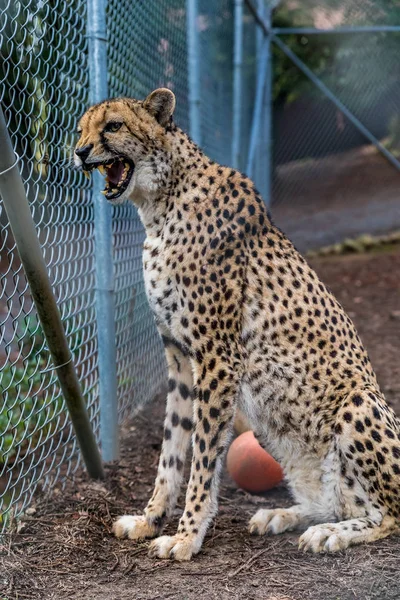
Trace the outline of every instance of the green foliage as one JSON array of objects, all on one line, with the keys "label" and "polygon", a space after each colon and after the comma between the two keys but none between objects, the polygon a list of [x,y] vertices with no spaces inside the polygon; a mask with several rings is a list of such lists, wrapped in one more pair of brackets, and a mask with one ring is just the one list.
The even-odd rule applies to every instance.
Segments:
[{"label": "green foliage", "polygon": [[[273,65],[274,69],[273,90],[273,99],[280,104],[289,103],[297,99],[305,93],[314,91],[315,87],[311,82],[280,49],[273,45]],[[298,35],[281,36],[287,46],[317,75],[330,66],[334,55],[337,42],[336,36]],[[277,28],[302,27],[312,27],[310,20],[311,13],[309,4],[299,3],[293,8],[287,6],[287,3],[281,3],[274,13],[273,26]]]},{"label": "green foliage", "polygon": [[52,416],[46,408],[46,401],[35,393],[35,389],[41,385],[41,377],[36,360],[30,359],[24,367],[6,367],[2,374],[1,387],[14,391],[15,394],[7,393],[0,415],[0,431],[2,432],[0,446],[0,462],[4,462],[6,458],[10,459],[20,451],[25,452],[24,446],[28,446],[29,439],[42,428],[50,425],[47,421],[51,420]]},{"label": "green foliage", "polygon": [[[391,32],[383,33],[360,33],[336,34],[333,28],[332,34],[288,35],[280,37],[298,57],[351,109],[363,110],[378,104],[385,93],[390,93],[399,76],[397,58],[400,34]],[[345,3],[335,0],[326,0],[322,3],[315,0],[308,0],[307,2],[291,3],[281,2],[274,14],[273,25],[280,28],[295,27],[315,27],[316,13],[323,14],[328,26],[351,26],[381,24],[397,26],[400,22],[400,6],[398,2],[377,1],[372,12],[370,6],[359,3]],[[314,85],[291,61],[280,49],[274,47],[274,75],[273,92],[275,101],[280,104],[289,103],[304,95],[311,96],[319,93]]]},{"label": "green foliage", "polygon": [[385,145],[396,157],[400,157],[400,118],[397,114],[392,117],[390,121],[389,126],[390,135],[389,136],[385,143]]},{"label": "green foliage", "polygon": [[19,332],[22,340],[22,355],[27,357],[18,364],[6,364],[5,368],[0,372],[0,389],[2,393],[2,402],[0,406],[0,463],[12,459],[19,453],[24,453],[29,444],[29,440],[51,421],[51,413],[55,410],[49,406],[49,400],[45,391],[47,377],[40,374],[46,363],[46,354],[43,343],[43,338],[37,322],[34,318],[28,316],[24,320]]},{"label": "green foliage", "polygon": [[64,193],[69,199],[70,193],[71,176],[67,169],[59,168],[70,164],[73,137],[77,120],[85,105],[88,92],[86,59],[87,55],[83,33],[85,27],[78,21],[78,15],[81,10],[82,0],[73,0],[66,4],[50,0],[43,2],[39,0],[21,0],[11,3],[0,0],[0,12],[3,24],[1,29],[0,44],[0,98],[16,151],[23,157],[24,175],[35,183],[35,192],[39,198],[44,198],[50,185],[64,185]]},{"label": "green foliage", "polygon": [[[0,390],[2,397],[0,401],[0,464],[6,461],[12,461],[18,456],[24,455],[31,445],[43,443],[55,433],[62,431],[62,424],[66,418],[63,400],[54,371],[49,369],[49,354],[46,348],[41,327],[35,316],[29,315],[21,323],[19,334],[21,341],[21,354],[24,358],[16,364],[6,364],[5,368],[0,372]],[[82,344],[82,333],[75,325],[71,317],[64,322],[72,352],[78,352]]]}]

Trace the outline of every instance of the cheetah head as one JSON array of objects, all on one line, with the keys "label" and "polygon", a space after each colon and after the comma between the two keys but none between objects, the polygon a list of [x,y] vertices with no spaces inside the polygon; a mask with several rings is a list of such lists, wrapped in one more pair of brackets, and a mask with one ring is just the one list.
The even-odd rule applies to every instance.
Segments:
[{"label": "cheetah head", "polygon": [[89,108],[80,120],[78,127],[79,139],[75,148],[74,162],[77,167],[82,168],[87,176],[97,168],[105,178],[105,187],[102,193],[111,203],[118,204],[129,198],[139,205],[144,200],[157,197],[168,184],[171,167],[171,150],[167,135],[166,127],[170,122],[175,106],[175,96],[170,90],[162,88],[154,91],[143,101],[126,98],[118,98],[104,101]]}]

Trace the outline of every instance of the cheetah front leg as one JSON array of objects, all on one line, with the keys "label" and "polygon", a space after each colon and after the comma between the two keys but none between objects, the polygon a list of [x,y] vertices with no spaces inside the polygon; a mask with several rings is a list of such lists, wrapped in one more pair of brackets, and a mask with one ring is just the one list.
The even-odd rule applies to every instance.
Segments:
[{"label": "cheetah front leg", "polygon": [[[200,550],[208,525],[217,511],[217,497],[220,472],[224,455],[231,435],[238,387],[238,376],[229,365],[228,359],[221,358],[216,362],[214,358],[207,364],[194,364],[194,371],[197,390],[197,396],[194,403],[194,420],[193,453],[190,478],[186,496],[185,509],[179,523],[177,534],[173,536],[162,536],[154,540],[150,545],[149,554],[161,558],[173,558],[177,560],[188,560]],[[208,367],[213,364],[211,372]]]},{"label": "cheetah front leg", "polygon": [[155,485],[153,494],[144,511],[144,515],[133,516],[127,515],[121,517],[114,523],[113,530],[117,537],[128,537],[134,540],[156,537],[161,531],[166,517],[170,515],[176,503],[180,490],[183,473],[183,469],[192,430],[192,412],[193,380],[191,363],[179,348],[170,340],[163,338],[168,366],[168,390],[166,416],[164,426],[164,436]]}]

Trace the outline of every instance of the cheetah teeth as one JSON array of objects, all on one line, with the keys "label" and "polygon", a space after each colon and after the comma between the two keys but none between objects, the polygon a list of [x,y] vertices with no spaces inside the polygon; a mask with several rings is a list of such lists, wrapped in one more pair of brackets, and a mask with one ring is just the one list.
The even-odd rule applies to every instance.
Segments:
[{"label": "cheetah teeth", "polygon": [[125,163],[124,171],[121,178],[120,183],[122,183],[126,178],[129,171],[129,164],[127,163]]}]

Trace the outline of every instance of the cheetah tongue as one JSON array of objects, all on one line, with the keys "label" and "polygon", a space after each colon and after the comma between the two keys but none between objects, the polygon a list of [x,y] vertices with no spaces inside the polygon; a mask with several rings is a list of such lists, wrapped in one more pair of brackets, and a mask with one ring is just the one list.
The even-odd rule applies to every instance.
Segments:
[{"label": "cheetah tongue", "polygon": [[125,166],[123,161],[119,162],[115,162],[110,165],[112,166],[107,167],[107,176],[109,181],[113,184],[118,185],[120,182],[124,173]]}]

